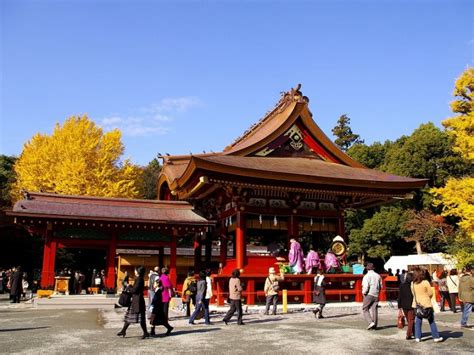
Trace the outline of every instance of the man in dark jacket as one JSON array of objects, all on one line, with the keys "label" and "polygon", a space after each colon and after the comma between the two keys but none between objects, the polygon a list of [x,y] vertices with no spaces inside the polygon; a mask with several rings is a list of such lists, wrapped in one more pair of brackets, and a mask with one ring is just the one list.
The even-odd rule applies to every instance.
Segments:
[{"label": "man in dark jacket", "polygon": [[11,279],[11,287],[10,291],[11,299],[11,303],[20,303],[20,299],[22,292],[22,280],[23,282],[21,268],[19,265],[16,269],[16,271],[12,274]]}]

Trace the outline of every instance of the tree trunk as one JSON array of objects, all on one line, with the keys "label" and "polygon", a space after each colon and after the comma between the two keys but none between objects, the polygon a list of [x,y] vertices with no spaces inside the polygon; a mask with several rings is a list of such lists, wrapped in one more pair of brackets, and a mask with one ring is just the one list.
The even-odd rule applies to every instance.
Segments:
[{"label": "tree trunk", "polygon": [[423,254],[422,247],[421,248],[421,243],[418,239],[416,242],[415,240],[417,253],[418,255]]}]

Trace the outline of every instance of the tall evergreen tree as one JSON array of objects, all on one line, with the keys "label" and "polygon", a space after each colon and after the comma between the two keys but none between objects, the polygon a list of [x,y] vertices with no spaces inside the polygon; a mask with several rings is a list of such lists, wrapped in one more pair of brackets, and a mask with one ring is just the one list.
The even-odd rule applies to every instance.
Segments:
[{"label": "tall evergreen tree", "polygon": [[353,133],[350,127],[350,119],[345,113],[339,117],[337,124],[332,130],[333,135],[336,137],[335,144],[340,147],[343,151],[347,151],[353,144],[362,143],[365,141],[361,140],[359,135]]},{"label": "tall evergreen tree", "polygon": [[161,166],[157,158],[154,158],[143,170],[143,176],[142,174],[143,184],[143,198],[148,199],[157,199],[157,188],[158,176],[161,171]]}]

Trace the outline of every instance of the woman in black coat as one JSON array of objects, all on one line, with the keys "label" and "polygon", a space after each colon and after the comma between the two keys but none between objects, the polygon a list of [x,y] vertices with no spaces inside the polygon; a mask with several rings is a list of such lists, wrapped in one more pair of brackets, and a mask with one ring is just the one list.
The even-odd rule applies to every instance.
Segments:
[{"label": "woman in black coat", "polygon": [[132,295],[131,305],[127,309],[124,319],[124,325],[121,331],[116,335],[125,337],[127,329],[131,323],[140,323],[143,333],[142,339],[148,338],[149,334],[146,327],[145,304],[143,293],[144,289],[144,280],[145,270],[143,266],[139,266],[135,271],[135,279],[134,284],[130,291]]},{"label": "woman in black coat", "polygon": [[413,280],[413,276],[411,272],[406,274],[405,282],[401,283],[399,287],[398,308],[402,310],[407,321],[407,328],[406,339],[408,340],[413,339],[413,331],[414,327],[415,315],[414,310],[412,305],[413,301],[413,294],[411,288],[411,284]]},{"label": "woman in black coat", "polygon": [[164,307],[162,297],[162,292],[163,290],[161,282],[158,278],[155,282],[154,287],[155,292],[154,297],[152,301],[152,308],[150,320],[151,328],[150,334],[155,337],[155,326],[162,325],[168,329],[165,335],[169,335],[174,328],[169,324],[167,315],[164,310]]},{"label": "woman in black coat", "polygon": [[10,291],[11,299],[11,303],[20,303],[20,298],[23,291],[23,282],[21,268],[19,265],[11,276],[11,283],[10,281],[11,286]]},{"label": "woman in black coat", "polygon": [[313,312],[316,319],[324,318],[322,312],[326,302],[325,291],[325,286],[324,277],[322,269],[318,269],[317,274],[314,279],[313,302],[318,305]]}]

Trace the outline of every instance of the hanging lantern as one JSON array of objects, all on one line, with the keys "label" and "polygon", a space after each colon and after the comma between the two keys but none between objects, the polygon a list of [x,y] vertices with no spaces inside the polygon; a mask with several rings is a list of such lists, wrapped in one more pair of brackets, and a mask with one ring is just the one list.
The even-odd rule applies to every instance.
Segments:
[{"label": "hanging lantern", "polygon": [[323,217],[322,222],[322,226],[326,225],[325,224],[325,221]]},{"label": "hanging lantern", "polygon": [[310,226],[313,226],[313,219],[311,216],[310,222]]},{"label": "hanging lantern", "polygon": [[230,221],[230,225],[234,224],[233,223],[232,216],[229,217]]},{"label": "hanging lantern", "polygon": [[263,223],[262,215],[259,215],[259,222],[261,226]]},{"label": "hanging lantern", "polygon": [[277,226],[278,225],[278,221],[276,216],[274,216],[274,226]]}]

